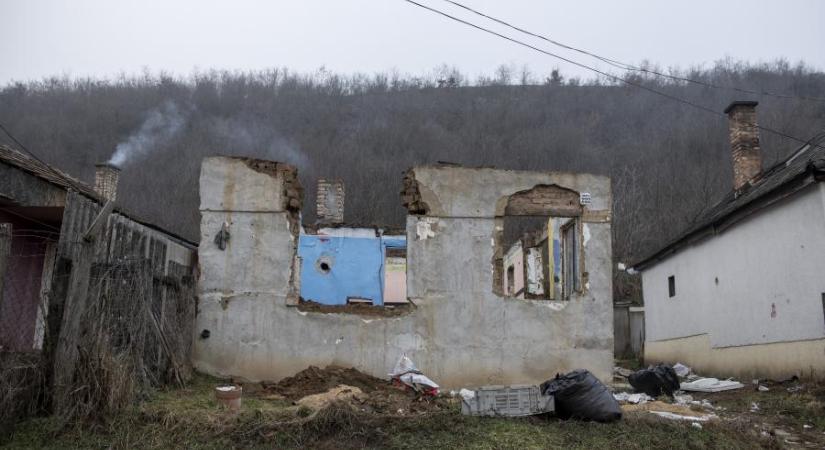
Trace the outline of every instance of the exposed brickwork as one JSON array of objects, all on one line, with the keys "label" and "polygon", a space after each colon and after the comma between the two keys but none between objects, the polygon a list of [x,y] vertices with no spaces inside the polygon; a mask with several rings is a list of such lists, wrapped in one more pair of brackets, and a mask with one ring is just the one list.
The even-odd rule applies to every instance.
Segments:
[{"label": "exposed brickwork", "polygon": [[120,169],[107,163],[96,164],[95,181],[95,191],[102,197],[108,200],[115,201],[116,199],[118,182]]},{"label": "exposed brickwork", "polygon": [[579,216],[582,212],[582,207],[579,203],[579,193],[554,185],[538,185],[532,189],[515,193],[509,199],[505,211],[505,215],[533,215],[566,217]]},{"label": "exposed brickwork", "polygon": [[762,159],[756,113],[755,109],[757,102],[735,102],[725,110],[729,118],[729,132],[732,156],[734,177],[734,189],[739,190],[746,186],[749,181],[759,176],[762,171]]},{"label": "exposed brickwork", "polygon": [[291,165],[267,160],[248,158],[242,159],[248,167],[258,172],[278,177],[282,177],[284,190],[283,194],[284,208],[289,211],[297,213],[301,211],[303,199],[303,189],[298,179],[297,168]]},{"label": "exposed brickwork", "polygon": [[409,214],[418,215],[426,215],[429,209],[427,204],[422,201],[417,180],[416,181],[414,171],[411,169],[406,171],[403,178],[403,188],[400,194],[402,198],[403,206],[407,208]]},{"label": "exposed brickwork", "polygon": [[344,207],[345,193],[343,181],[338,180],[318,179],[317,186],[316,209],[318,222],[324,224],[339,224],[344,222]]}]

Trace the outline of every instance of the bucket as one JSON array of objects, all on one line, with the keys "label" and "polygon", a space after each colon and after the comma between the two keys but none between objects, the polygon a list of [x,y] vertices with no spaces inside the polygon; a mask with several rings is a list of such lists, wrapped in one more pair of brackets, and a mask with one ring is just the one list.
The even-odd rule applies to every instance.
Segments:
[{"label": "bucket", "polygon": [[219,386],[215,388],[215,395],[219,403],[231,410],[239,410],[241,406],[242,390],[242,386],[232,385],[225,385],[223,386]]}]

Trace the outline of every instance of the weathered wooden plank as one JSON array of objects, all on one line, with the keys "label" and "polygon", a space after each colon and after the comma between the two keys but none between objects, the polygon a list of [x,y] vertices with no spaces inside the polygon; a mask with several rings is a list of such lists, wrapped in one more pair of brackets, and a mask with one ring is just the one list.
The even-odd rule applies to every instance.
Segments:
[{"label": "weathered wooden plank", "polygon": [[97,214],[90,225],[84,233],[83,239],[87,241],[93,241],[101,229],[108,218],[114,207],[114,201],[108,201],[102,209]]},{"label": "weathered wooden plank", "polygon": [[10,258],[12,238],[12,223],[0,223],[0,304],[2,304],[3,298],[5,274],[8,266],[8,262]]}]

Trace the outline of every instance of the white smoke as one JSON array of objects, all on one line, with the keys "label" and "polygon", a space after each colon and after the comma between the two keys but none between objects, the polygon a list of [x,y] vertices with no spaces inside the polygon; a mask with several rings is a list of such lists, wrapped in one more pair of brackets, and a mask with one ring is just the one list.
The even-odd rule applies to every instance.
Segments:
[{"label": "white smoke", "polygon": [[234,119],[215,119],[210,128],[213,133],[223,141],[226,148],[230,152],[287,163],[295,166],[303,172],[308,169],[310,163],[308,157],[298,149],[298,145],[281,136],[271,127],[258,120],[243,120]]},{"label": "white smoke", "polygon": [[117,145],[115,151],[108,162],[118,167],[122,167],[127,163],[145,156],[159,145],[175,136],[185,123],[186,119],[174,102],[168,101],[159,107],[151,110],[146,114],[146,118],[138,130],[122,142]]}]

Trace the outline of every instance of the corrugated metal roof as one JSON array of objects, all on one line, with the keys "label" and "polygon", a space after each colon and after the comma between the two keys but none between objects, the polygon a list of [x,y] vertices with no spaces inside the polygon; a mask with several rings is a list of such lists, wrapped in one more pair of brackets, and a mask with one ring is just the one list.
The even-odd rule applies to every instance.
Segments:
[{"label": "corrugated metal roof", "polygon": [[677,251],[689,238],[717,225],[737,211],[745,207],[756,203],[778,189],[810,172],[825,172],[825,130],[816,135],[784,161],[775,165],[763,173],[761,177],[752,182],[750,186],[738,191],[731,191],[717,203],[707,208],[701,213],[696,221],[675,239],[660,249],[636,263],[634,267],[639,269],[666,255]]}]

